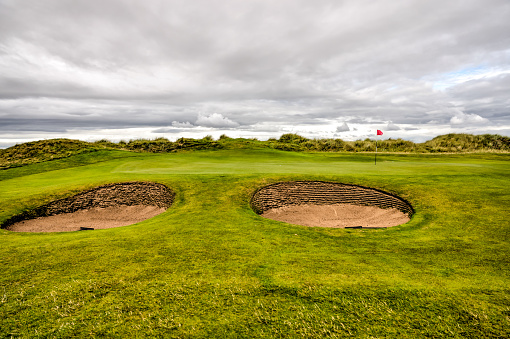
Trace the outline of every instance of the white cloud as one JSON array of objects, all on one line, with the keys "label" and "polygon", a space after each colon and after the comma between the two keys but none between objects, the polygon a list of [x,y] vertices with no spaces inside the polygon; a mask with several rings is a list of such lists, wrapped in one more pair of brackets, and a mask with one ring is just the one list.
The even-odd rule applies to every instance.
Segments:
[{"label": "white cloud", "polygon": [[173,127],[184,128],[191,128],[195,126],[188,121],[185,122],[173,121],[172,124]]},{"label": "white cloud", "polygon": [[341,126],[337,126],[336,131],[337,132],[346,132],[350,131],[350,129],[346,122],[344,122]]},{"label": "white cloud", "polygon": [[387,131],[397,131],[402,129],[400,127],[396,125],[391,122],[389,122],[386,128]]},{"label": "white cloud", "polygon": [[207,115],[203,114],[199,114],[195,124],[201,126],[207,127],[222,128],[233,128],[239,126],[239,124],[225,117],[219,113],[212,113],[214,114]]},{"label": "white cloud", "polygon": [[462,125],[485,124],[489,123],[489,120],[480,116],[476,114],[468,114],[460,112],[458,112],[455,116],[450,119],[450,123],[453,125]]}]

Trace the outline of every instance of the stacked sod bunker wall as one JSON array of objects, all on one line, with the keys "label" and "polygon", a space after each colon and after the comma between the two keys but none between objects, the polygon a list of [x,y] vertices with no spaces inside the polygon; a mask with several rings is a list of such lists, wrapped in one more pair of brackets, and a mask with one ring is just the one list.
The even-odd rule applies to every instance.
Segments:
[{"label": "stacked sod bunker wall", "polygon": [[333,182],[313,181],[292,181],[272,184],[258,189],[253,195],[251,201],[251,207],[258,215],[272,209],[290,206],[307,205],[324,205],[347,204],[365,206],[373,206],[385,209],[394,208],[406,214],[410,219],[414,213],[414,210],[410,203],[403,199],[393,194],[376,189],[360,186]]},{"label": "stacked sod bunker wall", "polygon": [[137,205],[154,206],[166,209],[172,205],[176,194],[166,186],[162,184],[150,182],[126,182],[103,185],[80,193],[73,196],[51,202],[47,204],[14,216],[4,222],[0,228],[8,228],[9,226],[21,221],[67,213],[73,213],[82,210],[94,208],[103,208],[121,206],[133,206]]}]

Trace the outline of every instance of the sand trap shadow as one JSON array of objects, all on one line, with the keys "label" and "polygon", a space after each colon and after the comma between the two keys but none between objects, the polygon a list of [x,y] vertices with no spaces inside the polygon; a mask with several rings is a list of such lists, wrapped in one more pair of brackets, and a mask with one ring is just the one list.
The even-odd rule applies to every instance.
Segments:
[{"label": "sand trap shadow", "polygon": [[252,209],[258,214],[266,218],[299,225],[310,226],[344,228],[376,228],[397,226],[408,222],[414,213],[412,206],[405,200],[393,194],[371,188],[340,183],[316,181],[293,181],[278,183],[266,186],[256,191],[253,195],[251,201]]},{"label": "sand trap shadow", "polygon": [[151,218],[165,211],[173,202],[175,193],[164,185],[150,182],[127,182],[100,186],[64,199],[58,200],[12,217],[2,224],[2,228],[17,232],[54,232],[101,229],[130,225]]}]

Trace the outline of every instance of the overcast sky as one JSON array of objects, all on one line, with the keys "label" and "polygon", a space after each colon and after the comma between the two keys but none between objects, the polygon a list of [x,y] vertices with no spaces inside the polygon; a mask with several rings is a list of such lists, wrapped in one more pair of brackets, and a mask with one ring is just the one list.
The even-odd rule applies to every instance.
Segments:
[{"label": "overcast sky", "polygon": [[163,137],[174,140],[180,137],[227,136],[265,139],[291,132],[311,138],[340,138],[346,140],[374,137],[378,128],[384,132],[383,138],[402,138],[419,142],[447,133],[499,134],[510,136],[510,0],[215,0],[101,0],[0,0],[0,148],[31,140],[65,137],[90,141],[106,138],[114,141]]}]

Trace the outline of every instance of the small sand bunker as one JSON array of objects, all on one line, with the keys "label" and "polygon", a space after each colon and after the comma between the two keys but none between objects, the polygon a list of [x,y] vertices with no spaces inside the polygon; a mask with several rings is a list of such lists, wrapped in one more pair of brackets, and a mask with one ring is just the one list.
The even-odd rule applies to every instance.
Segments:
[{"label": "small sand bunker", "polygon": [[58,200],[19,215],[15,216],[4,223],[2,227],[8,230],[18,232],[55,232],[100,229],[119,227],[133,224],[153,217],[164,212],[172,204],[175,194],[167,187],[161,184],[146,182],[129,182],[114,184],[104,185],[68,198]]},{"label": "small sand bunker", "polygon": [[411,205],[403,199],[389,193],[374,189],[360,186],[328,182],[312,181],[281,182],[261,188],[253,195],[251,203],[253,210],[263,217],[284,222],[308,226],[343,228],[377,228],[401,225],[409,221],[414,211]]}]

